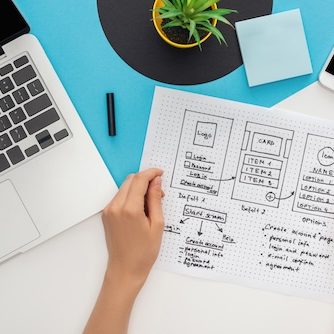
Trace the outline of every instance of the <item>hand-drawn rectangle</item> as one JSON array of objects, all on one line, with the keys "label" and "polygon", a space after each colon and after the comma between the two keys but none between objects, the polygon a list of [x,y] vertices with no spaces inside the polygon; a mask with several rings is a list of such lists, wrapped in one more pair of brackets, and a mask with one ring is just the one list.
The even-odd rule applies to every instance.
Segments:
[{"label": "hand-drawn rectangle", "polygon": [[334,218],[334,138],[325,137],[320,135],[308,134],[306,141],[303,155],[303,159],[299,175],[296,192],[296,196],[294,200],[293,211],[305,213],[306,214],[329,218]]},{"label": "hand-drawn rectangle", "polygon": [[196,127],[196,129],[194,139],[194,145],[196,145],[206,147],[211,147],[211,149],[214,145],[216,134],[217,128],[217,124],[215,123],[198,121]]},{"label": "hand-drawn rectangle", "polygon": [[279,156],[280,154],[283,139],[282,138],[266,134],[260,133],[254,133],[253,138],[251,151],[259,153],[266,153],[264,154]]},{"label": "hand-drawn rectangle", "polygon": [[245,131],[244,137],[243,139],[242,150],[246,150],[247,148],[248,143],[249,139],[250,133],[249,131]]},{"label": "hand-drawn rectangle", "polygon": [[185,205],[183,213],[183,216],[195,218],[209,221],[219,223],[226,223],[226,217],[227,217],[226,213],[224,213],[200,207]]},{"label": "hand-drawn rectangle", "polygon": [[242,168],[242,173],[244,173],[256,176],[266,177],[266,178],[279,180],[280,176],[280,170],[276,169],[268,168],[264,167],[260,167],[244,164]]},{"label": "hand-drawn rectangle", "polygon": [[281,196],[284,179],[294,131],[276,127],[251,122],[247,122],[245,130],[243,143],[240,155],[237,173],[233,189],[232,198],[238,200],[251,203],[278,208]]},{"label": "hand-drawn rectangle", "polygon": [[241,173],[239,182],[248,184],[257,185],[270,188],[277,189],[278,187],[278,180],[269,178],[263,177],[256,175],[249,174],[245,173]]},{"label": "hand-drawn rectangle", "polygon": [[288,158],[289,157],[291,148],[292,142],[291,140],[287,140],[286,142],[284,154],[284,158]]},{"label": "hand-drawn rectangle", "polygon": [[280,170],[282,169],[282,161],[276,159],[268,158],[261,156],[257,156],[253,155],[245,154],[244,159],[244,164],[247,165],[258,167],[263,167]]}]

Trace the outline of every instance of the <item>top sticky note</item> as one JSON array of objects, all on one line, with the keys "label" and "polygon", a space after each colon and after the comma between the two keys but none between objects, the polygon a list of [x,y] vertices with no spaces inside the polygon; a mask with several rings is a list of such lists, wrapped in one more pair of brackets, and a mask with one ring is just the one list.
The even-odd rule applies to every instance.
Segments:
[{"label": "top sticky note", "polygon": [[309,74],[313,72],[302,20],[301,14],[299,9],[289,11],[242,21],[236,23],[236,29],[248,80],[250,86],[254,86],[299,76]]}]

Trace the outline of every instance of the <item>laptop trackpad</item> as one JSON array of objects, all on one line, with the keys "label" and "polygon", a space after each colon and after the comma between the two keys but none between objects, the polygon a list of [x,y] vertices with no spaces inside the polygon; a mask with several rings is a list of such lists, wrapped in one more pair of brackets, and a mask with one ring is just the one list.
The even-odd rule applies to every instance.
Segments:
[{"label": "laptop trackpad", "polygon": [[0,258],[14,252],[39,237],[40,235],[37,229],[27,211],[22,201],[14,187],[10,181],[6,181],[1,183],[0,184]]}]

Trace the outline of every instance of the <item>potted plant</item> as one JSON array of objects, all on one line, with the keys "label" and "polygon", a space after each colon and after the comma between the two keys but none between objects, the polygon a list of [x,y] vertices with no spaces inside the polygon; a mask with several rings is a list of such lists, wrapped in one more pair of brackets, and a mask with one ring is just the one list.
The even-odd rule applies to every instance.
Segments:
[{"label": "potted plant", "polygon": [[205,41],[212,35],[216,37],[219,43],[223,42],[227,44],[223,35],[216,27],[218,20],[234,28],[232,24],[224,16],[233,13],[237,13],[237,10],[218,8],[216,3],[221,0],[155,0],[152,11],[153,15],[153,23],[159,35],[164,41],[173,46],[179,48],[191,48],[197,45],[201,50],[201,44]]}]

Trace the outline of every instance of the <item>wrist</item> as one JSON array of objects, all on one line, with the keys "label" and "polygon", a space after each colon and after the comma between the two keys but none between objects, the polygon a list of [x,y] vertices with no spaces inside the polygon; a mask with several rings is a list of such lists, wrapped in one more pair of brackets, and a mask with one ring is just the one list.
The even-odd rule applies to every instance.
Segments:
[{"label": "wrist", "polygon": [[105,275],[104,282],[109,285],[117,286],[117,289],[121,289],[127,292],[127,293],[137,295],[143,286],[146,280],[146,277],[138,277],[132,274],[113,263],[109,263]]}]

